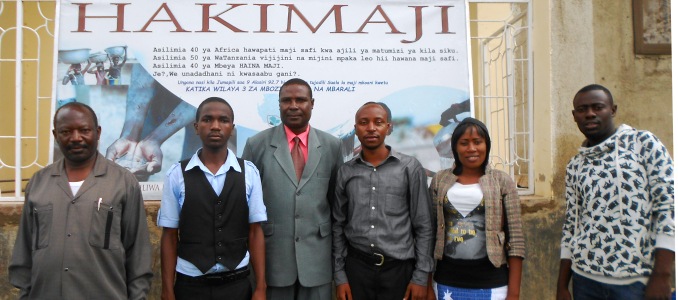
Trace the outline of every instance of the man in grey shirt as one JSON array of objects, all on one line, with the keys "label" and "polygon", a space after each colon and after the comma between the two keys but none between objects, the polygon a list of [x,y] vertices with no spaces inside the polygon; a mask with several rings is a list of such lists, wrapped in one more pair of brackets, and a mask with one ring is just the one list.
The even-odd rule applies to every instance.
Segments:
[{"label": "man in grey shirt", "polygon": [[428,274],[433,271],[432,244],[433,234],[427,181],[423,167],[415,158],[396,152],[383,142],[391,129],[389,108],[383,103],[367,102],[357,112],[355,118],[355,130],[362,147],[362,153],[340,167],[337,175],[336,200],[333,204],[333,242],[334,278],[337,289],[337,299],[426,299]]},{"label": "man in grey shirt", "polygon": [[101,130],[94,112],[88,105],[72,101],[58,109],[55,114],[53,135],[64,157],[36,173],[26,187],[25,202],[9,268],[9,282],[20,290],[19,299],[145,299],[150,288],[152,275],[151,264],[151,247],[140,186],[133,174],[98,153],[97,148]]}]

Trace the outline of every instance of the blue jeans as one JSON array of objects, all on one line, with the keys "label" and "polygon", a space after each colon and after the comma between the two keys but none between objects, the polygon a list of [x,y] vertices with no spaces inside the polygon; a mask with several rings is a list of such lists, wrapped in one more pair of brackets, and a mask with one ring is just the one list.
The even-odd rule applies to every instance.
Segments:
[{"label": "blue jeans", "polygon": [[572,286],[573,290],[573,300],[614,300],[618,299],[631,300],[641,300],[644,298],[645,288],[645,284],[638,282],[626,285],[615,285],[602,283],[595,281],[574,273]]}]

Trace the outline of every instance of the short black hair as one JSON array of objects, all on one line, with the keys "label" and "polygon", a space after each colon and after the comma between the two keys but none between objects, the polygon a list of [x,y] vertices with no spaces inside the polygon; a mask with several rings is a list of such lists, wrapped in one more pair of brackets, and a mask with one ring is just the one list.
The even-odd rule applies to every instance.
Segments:
[{"label": "short black hair", "polygon": [[209,103],[216,102],[222,103],[229,107],[231,111],[231,121],[233,124],[234,120],[234,111],[230,104],[225,100],[223,98],[217,97],[210,97],[206,99],[201,102],[196,111],[195,120],[195,122],[198,122],[200,117],[200,113],[203,106]]},{"label": "short black hair", "polygon": [[284,87],[288,86],[289,85],[302,85],[307,87],[309,91],[310,98],[313,99],[312,89],[308,82],[302,79],[298,78],[292,78],[281,85],[279,92],[279,98]]},{"label": "short black hair", "polygon": [[392,114],[390,109],[385,103],[381,102],[378,102],[371,101],[364,103],[358,110],[356,113],[362,109],[362,107],[369,105],[378,105],[380,106],[386,111],[387,115],[387,122],[390,123],[391,123],[392,119]]},{"label": "short black hair", "polygon": [[452,135],[451,140],[452,152],[454,157],[455,163],[453,169],[453,174],[459,176],[462,172],[463,166],[459,163],[459,155],[456,148],[456,145],[461,137],[466,131],[468,128],[475,127],[479,135],[480,135],[485,139],[486,147],[486,156],[481,166],[481,170],[484,172],[488,164],[489,160],[489,155],[491,147],[491,142],[489,132],[484,123],[474,118],[468,117],[461,121],[455,128]]},{"label": "short black hair", "polygon": [[573,102],[577,97],[577,96],[583,93],[596,90],[602,90],[608,97],[611,106],[615,104],[614,103],[613,97],[610,91],[605,87],[601,85],[597,84],[590,84],[580,89],[575,95],[573,99]]},{"label": "short black hair", "polygon": [[54,114],[53,123],[54,128],[56,128],[56,117],[58,114],[62,109],[76,106],[84,108],[88,111],[89,111],[92,117],[94,123],[94,127],[97,128],[99,127],[98,120],[97,116],[93,109],[88,105],[80,102],[68,102],[57,109]]}]

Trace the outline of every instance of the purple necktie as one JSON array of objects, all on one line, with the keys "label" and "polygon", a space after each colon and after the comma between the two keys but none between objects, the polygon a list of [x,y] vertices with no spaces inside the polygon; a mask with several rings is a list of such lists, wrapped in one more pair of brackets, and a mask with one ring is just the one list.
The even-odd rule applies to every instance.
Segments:
[{"label": "purple necktie", "polygon": [[301,144],[299,136],[295,136],[293,140],[295,142],[291,151],[291,155],[298,182],[299,182],[302,175],[305,164],[305,162],[303,152],[301,148]]}]

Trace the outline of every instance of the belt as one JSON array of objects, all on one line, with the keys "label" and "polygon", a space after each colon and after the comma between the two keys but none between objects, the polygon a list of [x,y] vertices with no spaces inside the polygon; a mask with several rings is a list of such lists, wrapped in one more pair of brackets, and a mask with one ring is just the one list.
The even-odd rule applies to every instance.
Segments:
[{"label": "belt", "polygon": [[200,283],[208,285],[220,285],[232,282],[238,280],[242,279],[247,278],[250,272],[249,268],[244,267],[239,269],[232,271],[217,273],[203,275],[201,276],[193,277],[176,272],[176,280],[178,281],[194,283]]},{"label": "belt", "polygon": [[347,255],[361,260],[368,264],[378,266],[382,266],[389,263],[396,262],[402,262],[405,260],[400,260],[386,256],[383,254],[375,252],[371,253],[364,252],[353,247],[349,245],[348,247],[348,251]]}]

